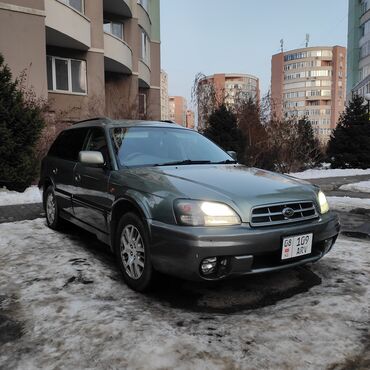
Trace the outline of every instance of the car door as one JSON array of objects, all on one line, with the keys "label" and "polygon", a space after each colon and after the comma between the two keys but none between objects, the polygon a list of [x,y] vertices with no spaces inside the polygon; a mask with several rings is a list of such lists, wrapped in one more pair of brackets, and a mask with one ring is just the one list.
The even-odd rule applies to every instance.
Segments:
[{"label": "car door", "polygon": [[59,208],[60,209],[70,214],[73,214],[72,202],[72,198],[74,182],[73,176],[75,167],[78,160],[78,153],[82,150],[88,129],[84,128],[79,128],[77,129],[71,129],[63,131],[58,137],[50,149],[48,156],[48,172],[53,182],[56,197]]},{"label": "car door", "polygon": [[108,191],[108,186],[111,169],[111,160],[108,152],[107,141],[104,129],[100,127],[92,127],[89,131],[84,150],[99,151],[103,154],[105,161],[104,167],[96,167],[78,162],[75,167],[73,176],[74,186],[76,190],[72,200],[75,217],[87,224],[104,233],[108,233],[108,225],[107,218],[111,208],[114,198]]}]

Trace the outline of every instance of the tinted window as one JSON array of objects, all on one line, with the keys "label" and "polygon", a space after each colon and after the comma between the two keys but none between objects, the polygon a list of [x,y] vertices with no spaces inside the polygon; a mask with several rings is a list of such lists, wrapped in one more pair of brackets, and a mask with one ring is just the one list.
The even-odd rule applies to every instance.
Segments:
[{"label": "tinted window", "polygon": [[82,150],[87,131],[89,129],[83,128],[79,129],[75,129],[63,131],[58,137],[53,144],[50,149],[48,155],[51,156],[61,158],[67,160],[73,161],[77,161],[79,152]]},{"label": "tinted window", "polygon": [[172,162],[191,161],[207,162],[214,163],[232,160],[232,158],[216,145],[205,137],[193,131],[173,128],[141,127],[133,127],[131,128],[115,128],[111,130],[112,142],[119,162],[121,166],[143,166],[164,165]]},{"label": "tinted window", "polygon": [[96,127],[91,129],[88,138],[86,145],[85,150],[90,151],[97,151],[101,152],[103,156],[106,163],[110,163],[108,151],[107,143],[105,135],[104,130]]}]

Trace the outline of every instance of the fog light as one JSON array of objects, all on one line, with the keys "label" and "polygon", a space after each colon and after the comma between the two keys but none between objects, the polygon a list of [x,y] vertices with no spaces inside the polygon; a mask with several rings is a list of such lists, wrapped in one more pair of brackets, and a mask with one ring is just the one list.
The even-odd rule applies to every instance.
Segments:
[{"label": "fog light", "polygon": [[331,249],[333,245],[333,239],[328,239],[324,241],[324,252],[325,254],[329,252]]},{"label": "fog light", "polygon": [[201,270],[203,274],[208,275],[214,273],[216,269],[217,263],[217,258],[215,257],[211,258],[208,258],[203,260],[201,264]]}]

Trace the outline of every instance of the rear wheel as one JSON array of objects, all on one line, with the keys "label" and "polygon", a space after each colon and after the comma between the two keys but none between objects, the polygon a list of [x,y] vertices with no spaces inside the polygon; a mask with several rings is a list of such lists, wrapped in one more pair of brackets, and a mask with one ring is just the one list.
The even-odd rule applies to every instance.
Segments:
[{"label": "rear wheel", "polygon": [[121,269],[124,279],[128,286],[137,291],[144,291],[148,289],[152,282],[153,274],[153,270],[151,262],[149,246],[149,240],[147,231],[141,219],[134,213],[127,213],[121,217],[116,233],[115,250],[119,265]]},{"label": "rear wheel", "polygon": [[55,230],[59,230],[60,229],[62,225],[62,221],[59,216],[59,212],[57,203],[53,186],[49,186],[44,193],[43,200],[44,198],[44,206],[46,217],[47,225],[51,228]]}]

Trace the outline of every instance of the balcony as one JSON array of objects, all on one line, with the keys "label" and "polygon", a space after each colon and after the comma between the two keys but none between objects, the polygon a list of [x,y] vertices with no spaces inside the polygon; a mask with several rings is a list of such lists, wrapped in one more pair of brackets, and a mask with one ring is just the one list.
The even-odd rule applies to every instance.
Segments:
[{"label": "balcony", "polygon": [[126,43],[118,38],[108,33],[104,33],[104,63],[106,71],[127,74],[132,74],[132,51]]},{"label": "balcony", "polygon": [[73,8],[56,0],[45,0],[45,5],[46,17],[45,21],[46,29],[46,44],[48,45],[81,50],[88,50],[91,46],[90,20]]},{"label": "balcony", "polygon": [[130,0],[103,0],[103,6],[104,12],[129,18],[133,17],[132,16],[132,12],[130,4]]},{"label": "balcony", "polygon": [[139,26],[141,26],[150,37],[151,34],[151,21],[149,15],[145,9],[140,5],[138,4],[137,8],[138,16],[138,22]]},{"label": "balcony", "polygon": [[146,88],[150,88],[151,72],[148,66],[141,60],[139,60],[138,72],[139,74],[139,87]]}]

